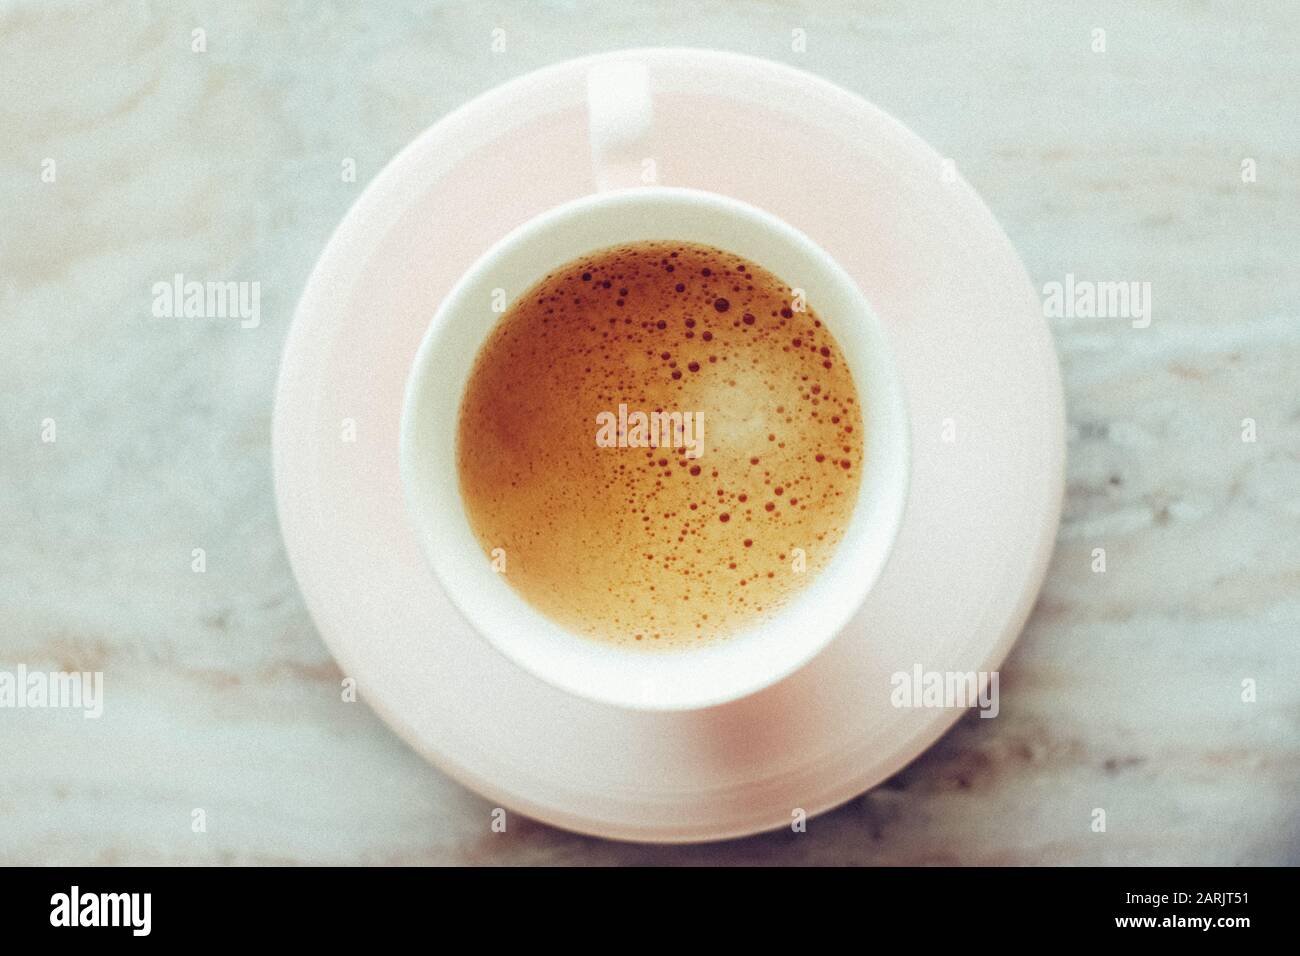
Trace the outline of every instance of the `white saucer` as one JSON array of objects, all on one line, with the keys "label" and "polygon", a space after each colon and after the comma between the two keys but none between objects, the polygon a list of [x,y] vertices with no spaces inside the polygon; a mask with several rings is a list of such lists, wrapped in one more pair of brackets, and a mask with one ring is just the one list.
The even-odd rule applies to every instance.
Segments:
[{"label": "white saucer", "polygon": [[[1004,233],[966,182],[946,176],[943,159],[889,115],[822,80],[771,62],[702,50],[639,50],[563,63],[501,86],[443,119],[400,154],[367,189],[332,237],[305,290],[285,348],[276,404],[273,442],[280,521],[293,568],[320,633],[362,696],[416,749],[456,779],[503,806],[571,830],[629,840],[677,842],[725,838],[788,825],[797,808],[812,815],[845,801],[897,771],[939,737],[964,711],[892,707],[890,676],[899,672],[996,670],[1023,625],[1046,568],[1060,512],[1064,457],[1063,402],[1057,361],[1035,291]],[[644,62],[655,102],[651,149],[660,183],[722,192],[768,210],[811,236],[853,274],[885,324],[905,383],[912,421],[913,471],[907,514],[890,564],[859,614],[814,663],[756,696],[697,713],[632,713],[570,697],[521,671],[470,630],[428,571],[404,509],[396,452],[403,387],[422,334],[443,293],[492,242],[533,215],[593,190],[586,112],[586,71],[603,58]]]}]

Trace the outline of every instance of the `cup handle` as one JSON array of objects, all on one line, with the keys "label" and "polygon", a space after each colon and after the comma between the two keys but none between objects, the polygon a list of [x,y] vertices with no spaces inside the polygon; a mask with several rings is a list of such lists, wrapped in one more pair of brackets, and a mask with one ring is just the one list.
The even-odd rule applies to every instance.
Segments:
[{"label": "cup handle", "polygon": [[657,180],[655,161],[649,154],[647,140],[653,125],[653,107],[648,69],[644,63],[631,60],[613,60],[595,64],[587,71],[587,104],[592,165],[597,192],[636,186],[653,185]]}]

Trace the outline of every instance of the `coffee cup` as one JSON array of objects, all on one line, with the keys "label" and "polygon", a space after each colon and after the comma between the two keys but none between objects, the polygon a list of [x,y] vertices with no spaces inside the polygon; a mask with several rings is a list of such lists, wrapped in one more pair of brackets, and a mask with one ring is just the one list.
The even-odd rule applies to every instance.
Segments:
[{"label": "coffee cup", "polygon": [[[437,308],[414,361],[406,390],[401,428],[401,473],[412,523],[439,584],[480,635],[513,662],[548,683],[579,696],[619,707],[642,710],[686,710],[718,705],[752,694],[792,673],[819,653],[852,618],[884,568],[902,519],[909,474],[909,430],[902,387],[883,328],[851,276],[810,238],[768,212],[728,197],[692,189],[649,187],[608,190],[572,201],[537,216],[498,241],[463,276]],[[841,349],[860,400],[864,463],[848,525],[826,564],[786,605],[725,640],[650,652],[592,639],[542,613],[509,584],[509,553],[498,563],[475,535],[462,491],[456,453],[459,415],[475,360],[501,317],[500,303],[517,297],[549,273],[602,248],[664,240],[714,247],[742,257],[799,286]]]}]

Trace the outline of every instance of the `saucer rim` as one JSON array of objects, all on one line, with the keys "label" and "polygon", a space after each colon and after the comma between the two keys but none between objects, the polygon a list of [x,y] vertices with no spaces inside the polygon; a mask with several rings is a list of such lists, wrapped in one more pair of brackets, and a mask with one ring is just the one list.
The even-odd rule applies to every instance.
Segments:
[{"label": "saucer rim", "polygon": [[[290,393],[298,376],[290,365],[309,332],[303,314],[314,293],[329,282],[343,246],[366,241],[364,222],[393,200],[393,186],[402,173],[438,139],[490,112],[487,107],[507,105],[519,90],[585,68],[602,59],[632,56],[663,58],[699,56],[746,69],[766,71],[807,86],[814,94],[846,102],[852,109],[867,110],[873,120],[926,155],[938,155],[913,132],[869,102],[825,80],[784,64],[741,54],[687,47],[613,51],[553,64],[514,79],[471,100],[432,125],[401,150],[367,186],[329,238],[306,284],[286,340],[276,390],[272,440],[277,512],[284,530],[292,496],[288,461],[293,438],[285,435],[285,407],[294,400]],[[577,832],[628,842],[678,844],[731,839],[786,827],[788,818],[714,826],[683,826],[673,830],[607,821],[538,802],[519,791],[507,792],[482,774],[425,744],[425,737],[409,718],[389,707],[382,695],[366,695],[365,700],[405,741],[446,774],[468,788],[534,818]],[[1048,458],[1051,473],[1040,477],[1052,487],[1049,504],[1029,566],[1033,569],[1019,585],[1014,612],[1007,616],[985,656],[984,666],[991,669],[1004,659],[1025,625],[1048,569],[1062,507],[1065,454],[1065,422],[1059,363],[1053,351],[1043,370],[1053,381],[1052,435],[1057,438]],[[847,775],[825,790],[807,810],[810,817],[839,806],[895,773],[921,755],[963,715],[963,710],[930,713],[909,738],[857,776]],[[300,546],[285,533],[285,547],[299,588],[326,645],[348,673],[358,651],[345,635],[333,635],[320,623],[327,615],[304,579],[295,551]],[[958,183],[994,232],[990,239],[1012,258],[1023,289],[1009,291],[1037,296],[1021,260],[980,196],[961,178]]]}]

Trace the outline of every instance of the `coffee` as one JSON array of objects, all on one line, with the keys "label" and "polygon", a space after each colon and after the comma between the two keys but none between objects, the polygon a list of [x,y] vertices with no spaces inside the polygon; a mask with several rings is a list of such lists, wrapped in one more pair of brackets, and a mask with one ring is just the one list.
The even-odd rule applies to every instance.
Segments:
[{"label": "coffee", "polygon": [[691,647],[733,635],[787,604],[830,560],[852,517],[863,465],[863,427],[857,392],[842,352],[801,293],[755,263],[715,247],[656,240],[598,250],[555,270],[513,302],[477,356],[460,408],[456,451],[460,488],[473,534],[507,580],[528,602],[560,625],[595,639],[638,647]]}]

